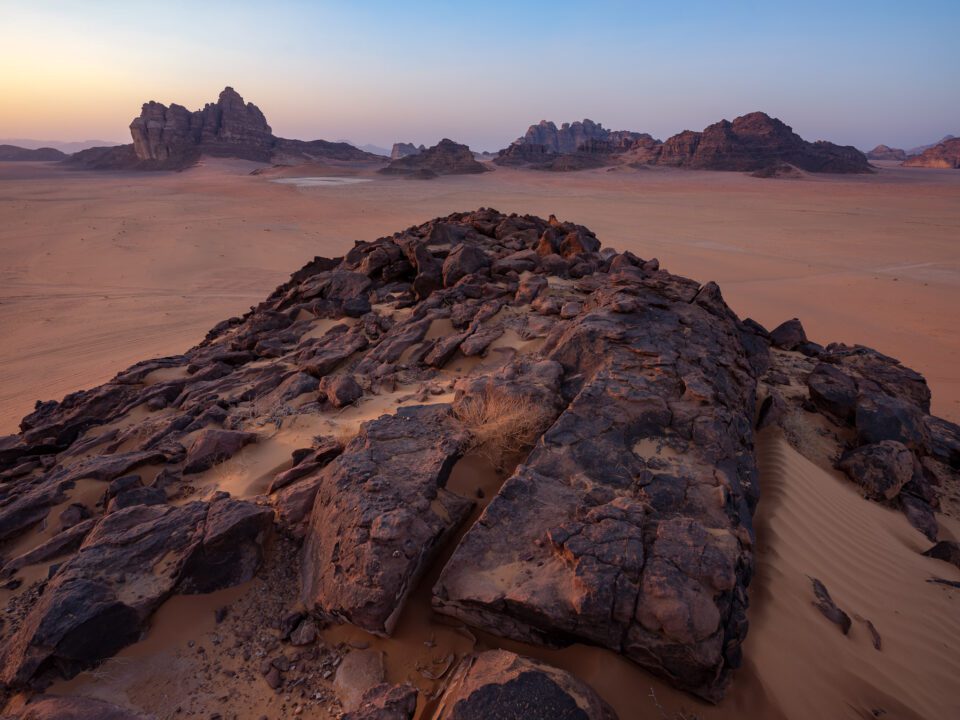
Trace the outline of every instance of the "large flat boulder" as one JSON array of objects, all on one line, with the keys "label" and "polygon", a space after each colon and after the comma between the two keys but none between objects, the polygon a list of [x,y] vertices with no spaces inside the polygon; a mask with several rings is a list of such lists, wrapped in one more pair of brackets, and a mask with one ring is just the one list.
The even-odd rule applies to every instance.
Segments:
[{"label": "large flat boulder", "polygon": [[648,286],[596,287],[591,311],[554,330],[543,353],[564,368],[570,402],[461,542],[434,588],[434,608],[493,633],[520,640],[554,645],[587,642],[609,647],[692,692],[718,701],[740,656],[740,645],[746,633],[746,587],[753,569],[751,513],[758,491],[751,425],[755,383],[737,334],[739,324],[714,292],[703,294],[667,277],[658,277]]},{"label": "large flat boulder", "polygon": [[457,528],[471,509],[473,503],[444,489],[451,468],[467,447],[469,438],[446,404],[402,408],[396,413],[364,424],[359,435],[319,474],[319,485],[304,546],[301,570],[302,600],[308,608],[324,615],[346,620],[370,632],[389,636],[409,593],[449,534]]}]

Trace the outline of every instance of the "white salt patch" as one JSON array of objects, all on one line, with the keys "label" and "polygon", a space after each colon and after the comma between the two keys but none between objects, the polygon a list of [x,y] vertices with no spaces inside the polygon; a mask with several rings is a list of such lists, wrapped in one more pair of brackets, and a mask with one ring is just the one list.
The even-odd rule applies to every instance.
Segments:
[{"label": "white salt patch", "polygon": [[368,179],[344,177],[318,177],[301,177],[272,179],[270,182],[281,184],[294,185],[298,187],[326,187],[355,184],[369,182]]}]

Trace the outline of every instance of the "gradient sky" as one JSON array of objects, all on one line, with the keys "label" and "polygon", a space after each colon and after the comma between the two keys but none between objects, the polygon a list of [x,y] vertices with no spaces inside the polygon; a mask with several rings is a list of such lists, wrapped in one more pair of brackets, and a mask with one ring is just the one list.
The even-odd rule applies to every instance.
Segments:
[{"label": "gradient sky", "polygon": [[737,0],[657,2],[591,0],[444,2],[347,1],[341,2],[179,2],[0,0],[0,136],[69,140],[95,138],[129,142],[128,124],[145,100],[179,103],[196,110],[230,84],[264,111],[277,136],[308,139],[347,139],[389,147],[396,140],[432,144],[445,135],[480,149],[500,149],[540,118],[567,121],[589,117],[609,127],[650,132],[659,138],[759,109],[781,118],[807,139],[822,139],[869,148],[881,142],[903,148],[933,142],[947,133],[960,134],[960,0],[790,2]]}]

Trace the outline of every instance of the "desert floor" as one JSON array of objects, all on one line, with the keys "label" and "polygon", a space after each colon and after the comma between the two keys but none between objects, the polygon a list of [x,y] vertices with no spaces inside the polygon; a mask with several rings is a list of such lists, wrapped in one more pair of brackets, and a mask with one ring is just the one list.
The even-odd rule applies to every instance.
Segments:
[{"label": "desert floor", "polygon": [[[501,169],[484,175],[421,181],[382,178],[360,169],[315,167],[297,171],[308,176],[346,175],[370,180],[353,184],[301,186],[271,182],[297,173],[271,170],[253,176],[248,162],[209,161],[184,173],[124,174],[77,172],[46,164],[0,164],[0,434],[12,432],[34,402],[100,383],[137,360],[184,351],[221,319],[245,312],[314,255],[341,255],[357,239],[372,239],[439,215],[484,206],[573,220],[594,229],[604,244],[659,259],[665,268],[703,281],[716,280],[733,309],[770,327],[797,315],[813,340],[868,344],[900,359],[928,377],[935,413],[960,422],[960,172],[884,167],[874,176],[762,180],[735,173],[705,173],[657,169],[548,174]],[[757,574],[751,587],[750,632],[744,647],[745,661],[722,705],[712,708],[674,691],[608,651],[578,647],[558,652],[515,646],[578,673],[615,706],[622,718],[697,716],[703,718],[765,717],[960,717],[959,591],[926,582],[931,576],[960,579],[953,567],[919,554],[930,545],[898,512],[864,500],[839,474],[813,464],[770,430],[758,438],[763,491],[757,514]],[[208,644],[213,625],[210,600],[175,600],[195,607],[163,607],[145,641],[122,652],[115,675],[85,673],[59,690],[97,694],[146,708],[162,706],[160,696],[179,692],[193,667],[165,660],[189,638]],[[387,653],[391,680],[403,680],[409,669],[402,658],[436,630],[426,601],[411,603],[396,638],[376,645]],[[857,621],[846,637],[812,608],[809,577],[817,577]],[[960,521],[942,516],[943,537],[960,538]],[[243,696],[248,708],[271,710],[272,694],[262,692],[262,702]],[[884,640],[876,650],[861,618],[873,622]]]},{"label": "desert floor", "polygon": [[[221,319],[244,312],[314,255],[340,255],[358,239],[371,239],[450,212],[488,206],[504,211],[556,216],[590,226],[605,244],[659,259],[665,268],[701,281],[716,280],[733,309],[772,328],[786,318],[800,317],[814,341],[868,344],[923,372],[932,388],[934,413],[960,421],[960,334],[955,330],[960,302],[960,172],[886,167],[873,176],[813,177],[800,180],[762,180],[739,174],[661,170],[553,174],[500,169],[483,175],[417,181],[371,176],[370,182],[336,186],[302,187],[271,182],[267,175],[249,175],[252,163],[210,161],[183,173],[123,174],[68,171],[54,164],[1,163],[0,172],[0,433],[12,432],[37,399],[51,399],[101,382],[139,359],[184,351]],[[349,169],[310,168],[308,175],[345,174]]]}]

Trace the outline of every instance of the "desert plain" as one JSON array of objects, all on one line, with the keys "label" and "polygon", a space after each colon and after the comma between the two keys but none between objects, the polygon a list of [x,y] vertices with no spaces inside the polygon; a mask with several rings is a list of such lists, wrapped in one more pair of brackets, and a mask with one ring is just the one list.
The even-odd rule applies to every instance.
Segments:
[{"label": "desert plain", "polygon": [[[960,421],[960,334],[956,333],[960,293],[960,173],[880,164],[876,174],[763,180],[742,174],[650,168],[544,173],[497,168],[495,172],[427,181],[386,178],[350,164],[276,169],[243,161],[208,159],[188,171],[163,173],[84,172],[44,163],[0,163],[0,332],[0,433],[12,433],[34,403],[99,384],[138,360],[183,352],[223,318],[243,314],[313,256],[341,256],[358,240],[371,240],[433,217],[482,207],[561,218],[591,227],[604,245],[660,260],[662,267],[702,282],[716,280],[733,311],[769,327],[798,316],[814,342],[862,343],[895,357],[926,376],[933,395],[932,413]],[[930,544],[895,510],[864,501],[850,481],[802,456],[779,435],[766,430],[757,437],[762,486],[757,513],[757,573],[752,585],[745,660],[724,700],[715,707],[683,694],[608,651],[580,646],[554,652],[500,640],[497,645],[546,659],[586,680],[624,717],[873,717],[879,709],[896,718],[948,717],[960,712],[956,687],[960,625],[957,590],[925,582],[933,574],[957,581],[957,570],[920,554]],[[270,713],[277,708],[272,692],[257,686],[238,696],[196,699],[191,662],[181,654],[186,642],[216,644],[212,610],[221,604],[248,605],[257,599],[250,584],[208,597],[175,598],[160,610],[145,641],[124,650],[105,672],[85,673],[53,690],[98,696],[167,716],[177,705],[168,699],[183,688],[184,707]],[[403,681],[425,639],[439,646],[435,653],[464,652],[464,639],[432,620],[428,605],[415,596],[391,640],[338,637],[385,651],[389,681]],[[818,577],[858,621],[846,637],[811,607],[809,577]],[[943,538],[960,538],[953,497],[940,518]],[[861,621],[868,617],[883,637],[880,651]],[[296,178],[362,179],[341,183]]]}]

